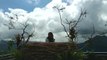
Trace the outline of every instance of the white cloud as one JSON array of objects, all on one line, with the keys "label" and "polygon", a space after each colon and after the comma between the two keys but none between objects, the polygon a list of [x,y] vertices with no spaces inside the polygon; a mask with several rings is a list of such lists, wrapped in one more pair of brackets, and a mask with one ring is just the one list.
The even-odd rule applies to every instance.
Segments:
[{"label": "white cloud", "polygon": [[61,1],[63,0],[53,0],[48,4],[47,3],[46,8],[53,8],[55,6],[59,6],[60,8],[60,5],[66,6],[68,4]]},{"label": "white cloud", "polygon": [[39,4],[41,0],[27,0],[27,3],[37,5]]},{"label": "white cloud", "polygon": [[[65,37],[66,35],[61,24],[60,23],[59,16],[57,10],[53,9],[54,6],[59,6],[59,7],[63,6],[67,8],[61,13],[63,17],[63,19],[68,18],[70,20],[72,18],[78,19],[77,18],[78,14],[80,11],[82,7],[87,9],[87,11],[88,13],[86,18],[85,21],[84,21],[79,24],[79,28],[80,32],[79,34],[83,34],[85,35],[89,34],[92,28],[92,24],[90,23],[94,23],[97,30],[98,31],[104,31],[105,27],[104,28],[104,23],[106,19],[107,13],[106,14],[107,10],[105,7],[107,6],[105,3],[106,2],[102,3],[100,2],[102,1],[94,0],[67,0],[67,3],[65,2],[64,2],[61,0],[52,0],[52,1],[45,6],[46,7],[40,8],[35,8],[32,12],[28,12],[22,9],[13,9],[9,8],[10,12],[5,12],[5,13],[1,11],[0,14],[0,22],[7,23],[8,23],[7,20],[9,20],[5,18],[5,14],[7,14],[13,16],[12,14],[17,14],[20,16],[19,19],[18,21],[20,22],[24,22],[25,21],[29,18],[31,22],[35,24],[36,37],[34,37],[30,40],[36,41],[34,40],[39,41],[45,41],[46,36],[47,38],[47,33],[51,31],[54,33],[56,41],[58,42],[60,42],[58,41],[63,42],[67,41],[66,37]],[[13,31],[7,30],[9,29],[2,25],[1,23],[0,25],[1,26],[0,29],[1,37],[6,36],[4,37],[5,39],[7,35],[9,39],[10,35],[7,34],[12,34],[14,31],[14,34],[20,31],[15,31],[11,30]],[[38,1],[37,2],[39,3],[40,0],[32,0],[28,0],[30,4],[31,3]],[[16,23],[17,27],[20,27],[17,23]],[[69,3],[71,4],[67,5],[68,2]],[[20,15],[24,15],[24,17],[21,16]],[[102,17],[102,13],[104,13],[103,15]],[[101,29],[103,30],[100,30]]]}]

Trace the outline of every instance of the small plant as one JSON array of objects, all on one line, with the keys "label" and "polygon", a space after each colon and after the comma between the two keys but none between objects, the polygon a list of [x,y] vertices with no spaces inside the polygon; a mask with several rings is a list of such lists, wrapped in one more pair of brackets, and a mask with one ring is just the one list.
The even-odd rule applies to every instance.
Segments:
[{"label": "small plant", "polygon": [[22,54],[20,50],[14,50],[12,54],[14,56],[15,60],[22,60]]},{"label": "small plant", "polygon": [[85,55],[82,51],[68,51],[64,52],[60,54],[57,55],[58,60],[83,60]]},{"label": "small plant", "polygon": [[11,54],[12,54],[12,55],[15,59],[16,60],[21,60],[22,56],[22,55],[21,51],[16,48],[15,45],[14,41],[10,40],[9,42],[8,40],[8,53]]},{"label": "small plant", "polygon": [[15,48],[15,46],[14,41],[10,40],[11,41],[8,41],[7,45],[8,43],[8,51],[10,52],[14,50]]}]

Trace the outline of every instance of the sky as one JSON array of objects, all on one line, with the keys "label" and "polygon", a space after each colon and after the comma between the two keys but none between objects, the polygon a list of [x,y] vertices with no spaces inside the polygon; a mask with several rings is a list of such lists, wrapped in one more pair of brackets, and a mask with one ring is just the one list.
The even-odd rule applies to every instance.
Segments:
[{"label": "sky", "polygon": [[[35,35],[32,39],[31,37],[31,41],[35,41],[44,42],[47,36],[48,32],[53,32],[54,36],[56,42],[67,42],[68,40],[64,31],[63,27],[60,23],[60,19],[58,13],[58,11],[54,8],[52,7],[57,6],[59,8],[65,7],[65,8],[61,13],[63,19],[63,23],[67,28],[67,25],[65,19],[68,19],[70,22],[73,18],[73,20],[77,20],[79,15],[81,11],[82,10],[80,9],[88,11],[86,17],[83,19],[84,20],[77,25],[78,36],[78,40],[79,42],[83,42],[87,39],[85,38],[89,38],[91,33],[92,33],[92,28],[94,24],[95,28],[96,34],[100,34],[105,33],[107,32],[107,27],[105,25],[107,22],[107,7],[106,9],[107,4],[107,0],[0,0],[0,39],[10,39],[14,38],[15,34],[21,33],[20,27],[21,28],[22,26],[18,23],[22,23],[22,24],[29,19],[28,24],[30,24],[30,25],[27,29],[28,33],[29,32],[35,31]],[[17,14],[19,19],[16,21],[17,20],[12,20],[13,23],[14,21],[14,26],[18,28],[16,29],[12,29],[10,30],[6,25],[10,24],[9,23],[9,18],[6,16],[10,16],[15,17],[14,14]]]}]

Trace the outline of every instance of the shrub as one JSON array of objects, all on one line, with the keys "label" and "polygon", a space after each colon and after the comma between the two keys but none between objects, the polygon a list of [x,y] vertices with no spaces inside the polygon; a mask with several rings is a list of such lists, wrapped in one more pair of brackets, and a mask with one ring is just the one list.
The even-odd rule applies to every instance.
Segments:
[{"label": "shrub", "polygon": [[60,54],[57,55],[57,59],[60,60],[83,60],[85,55],[82,51],[67,51],[65,52],[64,52]]}]

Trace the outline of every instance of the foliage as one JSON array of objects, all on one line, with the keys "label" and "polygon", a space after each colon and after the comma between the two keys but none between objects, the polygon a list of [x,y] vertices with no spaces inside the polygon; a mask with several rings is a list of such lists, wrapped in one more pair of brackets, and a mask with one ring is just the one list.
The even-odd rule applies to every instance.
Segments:
[{"label": "foliage", "polygon": [[11,41],[8,41],[7,45],[8,43],[8,51],[11,51],[15,49],[15,46],[14,41],[10,40]]},{"label": "foliage", "polygon": [[23,55],[22,56],[22,52],[19,50],[14,50],[12,53],[12,54],[15,58],[17,60],[21,60]]},{"label": "foliage", "polygon": [[60,54],[57,55],[58,60],[83,60],[85,55],[82,51],[68,51],[64,52]]},{"label": "foliage", "polygon": [[11,54],[12,54],[12,55],[16,60],[20,60],[22,58],[22,54],[20,50],[16,49],[15,44],[15,42],[11,40],[9,41],[8,42],[8,50],[9,52],[7,53]]}]

